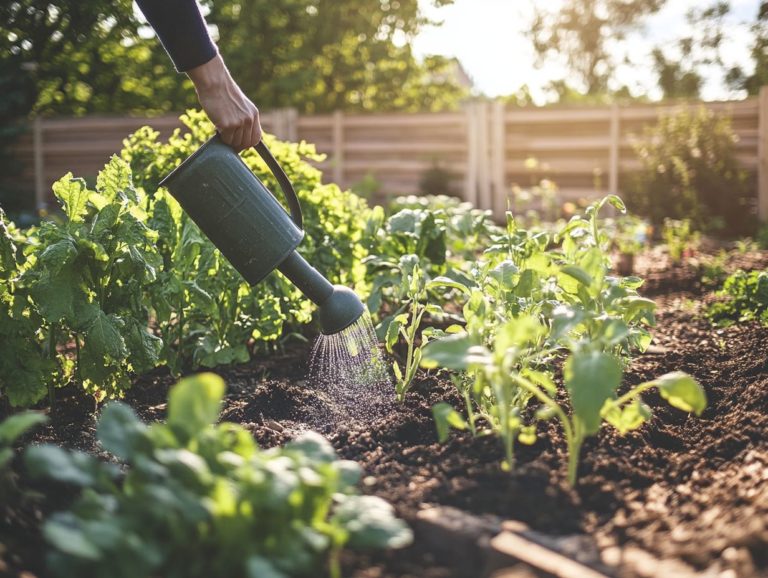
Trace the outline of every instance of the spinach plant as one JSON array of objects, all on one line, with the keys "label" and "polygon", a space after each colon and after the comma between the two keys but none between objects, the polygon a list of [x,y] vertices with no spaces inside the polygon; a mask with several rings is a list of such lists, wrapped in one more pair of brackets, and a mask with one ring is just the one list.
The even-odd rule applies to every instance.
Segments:
[{"label": "spinach plant", "polygon": [[339,555],[342,548],[398,548],[411,542],[411,532],[403,522],[395,518],[391,507],[378,497],[356,495],[355,489],[361,470],[354,462],[338,460],[331,445],[316,433],[306,433],[282,448],[261,450],[243,427],[230,423],[216,424],[225,387],[222,379],[212,374],[202,374],[182,380],[169,393],[167,422],[147,426],[139,420],[130,408],[116,401],[104,407],[97,431],[101,445],[124,465],[106,463],[84,453],[43,445],[28,449],[24,459],[31,475],[42,476],[82,489],[71,509],[54,514],[45,522],[43,533],[50,546],[49,568],[55,576],[133,577],[244,576],[255,578],[315,575],[320,564],[327,561],[331,576],[339,577]]},{"label": "spinach plant", "polygon": [[[134,189],[128,165],[114,156],[97,178],[95,190],[88,189],[84,180],[67,175],[54,184],[53,191],[65,210],[64,219],[46,221],[40,227],[37,246],[30,257],[31,264],[21,276],[19,282],[28,292],[43,323],[48,358],[57,358],[60,366],[60,383],[66,383],[72,375],[89,391],[100,397],[118,395],[130,384],[128,373],[148,371],[157,364],[161,341],[148,330],[149,310],[143,299],[144,287],[155,280],[158,262],[152,246],[158,235],[146,226],[144,213],[137,205],[139,193]],[[74,365],[65,352],[71,342],[74,349]]]},{"label": "spinach plant", "polygon": [[717,294],[721,299],[711,304],[706,311],[707,318],[722,326],[726,326],[738,322],[757,320],[768,326],[768,271],[755,271],[747,272],[739,270],[728,277],[725,281],[722,289]]},{"label": "spinach plant", "polygon": [[[537,420],[556,416],[562,421],[569,447],[569,479],[574,482],[579,451],[584,438],[598,431],[602,410],[620,386],[623,363],[636,351],[646,349],[651,339],[647,326],[654,322],[654,303],[636,294],[642,280],[633,277],[621,278],[608,275],[610,238],[600,225],[599,213],[608,203],[621,212],[625,210],[620,198],[610,195],[587,208],[584,215],[576,215],[555,234],[520,228],[509,213],[505,231],[492,238],[492,243],[471,272],[471,283],[463,285],[465,330],[451,336],[443,335],[426,346],[422,354],[422,366],[466,372],[454,381],[465,402],[467,421],[451,407],[441,404],[433,409],[440,437],[446,438],[449,427],[471,429],[474,434],[490,431],[499,435],[505,448],[505,468],[513,467],[515,443],[534,443]],[[692,380],[676,382],[661,380],[658,388],[679,389],[679,383],[687,384],[686,403],[697,412],[703,410],[703,393]],[[619,423],[619,417],[642,406],[635,400],[644,387],[620,398],[604,418]],[[557,401],[556,371],[561,361],[565,361],[566,405]],[[526,410],[533,401],[543,406],[526,421]]]},{"label": "spinach plant", "polygon": [[12,406],[31,406],[51,391],[55,382],[56,365],[49,350],[46,346],[42,320],[36,308],[31,304],[28,290],[20,282],[20,278],[28,265],[21,251],[17,248],[10,230],[11,224],[6,221],[4,212],[0,208],[0,337],[3,347],[3,353],[0,357],[0,394],[6,397]]}]

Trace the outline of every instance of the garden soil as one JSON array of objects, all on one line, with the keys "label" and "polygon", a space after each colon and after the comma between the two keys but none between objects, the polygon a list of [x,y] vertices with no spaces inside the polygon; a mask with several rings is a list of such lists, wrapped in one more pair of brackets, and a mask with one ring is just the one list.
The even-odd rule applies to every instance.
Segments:
[{"label": "garden soil", "polygon": [[[222,419],[242,423],[265,448],[281,444],[308,428],[318,429],[329,438],[342,457],[358,461],[365,471],[362,490],[393,502],[398,514],[413,523],[420,511],[431,505],[452,506],[473,514],[491,514],[524,523],[533,530],[556,536],[586,536],[612,574],[619,577],[700,575],[739,578],[768,576],[768,328],[752,323],[714,329],[700,314],[703,303],[713,299],[684,268],[670,266],[666,277],[654,258],[647,261],[648,291],[660,304],[652,348],[634,361],[626,373],[626,385],[638,383],[677,369],[693,374],[706,389],[710,404],[700,418],[669,407],[655,392],[644,396],[655,416],[638,430],[622,437],[606,426],[584,445],[577,487],[567,486],[565,442],[557,423],[540,424],[540,438],[533,446],[518,446],[516,467],[511,474],[500,469],[502,451],[498,440],[457,433],[445,445],[437,442],[430,406],[441,400],[461,406],[449,380],[439,373],[421,373],[404,403],[387,412],[388,400],[365,422],[354,422],[335,414],[305,379],[306,346],[245,364],[217,370],[229,384]],[[346,555],[344,575],[360,578],[444,578],[460,576],[456,565],[441,562],[425,546],[424,536],[417,534],[415,545],[402,552]],[[5,514],[4,522],[15,534],[0,554],[12,576],[42,576],[38,520],[41,512],[67,500],[65,496],[50,496],[36,507],[25,505]],[[52,423],[34,439],[97,452],[94,410],[68,400],[65,392],[51,414]],[[175,380],[160,371],[139,378],[125,400],[146,420],[164,419],[167,389]],[[738,266],[764,266],[767,255],[758,253]],[[361,399],[360,404],[372,404],[378,400]]]}]

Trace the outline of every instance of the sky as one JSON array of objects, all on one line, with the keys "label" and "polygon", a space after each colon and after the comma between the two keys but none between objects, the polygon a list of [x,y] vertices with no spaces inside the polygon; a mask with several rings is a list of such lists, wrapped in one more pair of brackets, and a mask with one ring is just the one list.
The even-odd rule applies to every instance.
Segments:
[{"label": "sky", "polygon": [[[426,26],[415,39],[414,48],[417,55],[438,54],[457,57],[474,82],[477,90],[490,96],[495,96],[513,93],[524,84],[528,84],[537,100],[541,101],[546,97],[542,88],[550,79],[564,76],[564,71],[552,66],[544,70],[536,69],[531,44],[524,34],[526,23],[530,22],[534,0],[455,0],[453,5],[435,10],[430,0],[419,0],[423,13],[432,19],[442,21],[442,26]],[[706,0],[668,0],[665,7],[658,13],[646,19],[642,30],[627,40],[627,46],[635,65],[617,70],[617,79],[631,88],[634,94],[646,94],[652,98],[661,97],[651,68],[650,53],[653,46],[674,46],[674,40],[687,33],[685,15],[691,7],[701,8],[712,4]],[[749,23],[754,21],[758,10],[759,0],[731,0],[731,11],[727,19],[727,37],[721,49],[724,60],[730,65],[738,64],[750,71],[749,42]],[[744,96],[725,87],[720,74],[711,70],[706,72],[702,95],[705,100],[724,100]],[[547,0],[547,4],[554,7],[566,0]]]}]

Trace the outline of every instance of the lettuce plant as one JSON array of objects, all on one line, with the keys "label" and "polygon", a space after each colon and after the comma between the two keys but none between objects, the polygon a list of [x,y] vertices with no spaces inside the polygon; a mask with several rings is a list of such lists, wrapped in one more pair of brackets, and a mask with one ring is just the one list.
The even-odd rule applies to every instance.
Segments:
[{"label": "lettuce plant", "polygon": [[332,576],[339,576],[339,554],[342,548],[397,548],[411,543],[411,532],[403,522],[395,518],[391,507],[378,497],[357,495],[355,489],[361,470],[354,462],[339,460],[330,444],[316,433],[307,433],[281,448],[261,450],[243,427],[230,423],[216,424],[225,387],[222,379],[212,374],[202,374],[182,380],[169,393],[167,422],[148,425],[141,423],[130,408],[116,401],[105,406],[96,432],[103,448],[122,464],[104,463],[87,454],[46,445],[29,448],[24,458],[31,475],[45,477],[81,489],[71,509],[54,514],[45,522],[43,533],[50,546],[49,567],[54,576],[143,578],[147,577],[232,576],[271,578],[315,575],[325,560]]}]

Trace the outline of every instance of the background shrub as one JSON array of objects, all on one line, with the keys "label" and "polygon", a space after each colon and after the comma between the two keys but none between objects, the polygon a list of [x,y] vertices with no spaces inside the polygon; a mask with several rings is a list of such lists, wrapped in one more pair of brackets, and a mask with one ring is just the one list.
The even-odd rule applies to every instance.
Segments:
[{"label": "background shrub", "polygon": [[725,234],[738,234],[750,231],[755,225],[754,200],[745,171],[739,168],[735,155],[736,136],[728,118],[716,115],[703,107],[696,110],[684,110],[677,114],[661,118],[657,125],[646,128],[635,147],[641,163],[641,170],[629,180],[627,202],[631,209],[649,218],[657,227],[666,218],[678,219],[689,218],[696,229]]}]

